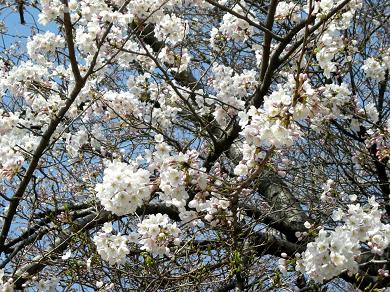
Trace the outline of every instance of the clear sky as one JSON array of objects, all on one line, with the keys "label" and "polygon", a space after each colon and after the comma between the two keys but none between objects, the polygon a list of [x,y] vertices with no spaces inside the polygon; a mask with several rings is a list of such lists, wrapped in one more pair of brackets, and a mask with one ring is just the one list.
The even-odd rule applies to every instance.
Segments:
[{"label": "clear sky", "polygon": [[23,10],[24,18],[26,23],[21,25],[20,17],[15,4],[12,9],[1,5],[0,8],[0,19],[6,29],[1,32],[0,48],[0,52],[9,47],[15,44],[16,40],[20,41],[20,46],[22,50],[26,50],[25,45],[28,37],[37,32],[50,31],[56,32],[57,30],[56,26],[52,23],[45,26],[40,25],[38,22],[38,16],[39,12],[35,9],[26,7],[25,6]]}]

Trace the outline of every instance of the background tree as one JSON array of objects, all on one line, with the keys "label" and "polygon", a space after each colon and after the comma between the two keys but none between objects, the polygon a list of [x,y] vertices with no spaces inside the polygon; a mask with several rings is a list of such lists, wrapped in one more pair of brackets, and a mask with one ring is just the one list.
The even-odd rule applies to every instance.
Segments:
[{"label": "background tree", "polygon": [[1,183],[0,286],[3,291],[23,289],[52,291],[56,290],[225,291],[313,290],[332,289],[349,291],[356,289],[375,291],[389,286],[390,201],[389,170],[389,97],[387,87],[390,63],[388,43],[388,3],[384,1],[358,0],[285,1],[225,0],[85,0],[44,0],[40,1],[1,1],[1,46],[0,173]]}]

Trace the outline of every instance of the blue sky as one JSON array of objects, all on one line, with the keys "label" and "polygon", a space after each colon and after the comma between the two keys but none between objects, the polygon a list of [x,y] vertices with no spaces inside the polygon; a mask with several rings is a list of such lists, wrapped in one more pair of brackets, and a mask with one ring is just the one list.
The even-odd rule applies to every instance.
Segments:
[{"label": "blue sky", "polygon": [[57,28],[54,23],[50,23],[44,27],[38,23],[38,12],[36,9],[24,7],[24,16],[26,24],[24,25],[21,24],[19,14],[17,11],[10,8],[5,8],[2,5],[0,12],[0,19],[4,24],[6,28],[5,33],[1,33],[0,48],[0,52],[3,52],[4,48],[8,48],[12,45],[17,41],[19,41],[22,49],[25,49],[25,45],[28,37],[35,33],[40,32],[48,31],[57,32]]}]

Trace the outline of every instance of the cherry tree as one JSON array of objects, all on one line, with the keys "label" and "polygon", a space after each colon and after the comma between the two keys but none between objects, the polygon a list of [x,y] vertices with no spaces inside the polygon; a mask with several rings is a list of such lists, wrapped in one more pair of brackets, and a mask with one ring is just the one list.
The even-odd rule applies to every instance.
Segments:
[{"label": "cherry tree", "polygon": [[48,0],[35,1],[1,1],[0,84],[0,291],[110,291],[321,291],[325,289],[383,291],[390,285],[390,204],[389,165],[390,113],[388,88],[390,58],[388,22],[388,2],[371,0]]}]

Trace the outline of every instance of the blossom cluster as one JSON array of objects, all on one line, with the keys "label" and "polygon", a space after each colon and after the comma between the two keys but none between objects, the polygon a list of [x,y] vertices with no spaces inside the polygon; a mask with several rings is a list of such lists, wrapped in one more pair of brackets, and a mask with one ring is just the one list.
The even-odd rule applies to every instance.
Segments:
[{"label": "blossom cluster", "polygon": [[[43,66],[39,64],[35,64],[31,61],[23,62],[17,66],[13,66],[11,69],[2,71],[1,74],[0,87],[0,91],[4,96],[6,90],[10,90],[14,94],[23,96],[26,91],[28,92],[29,86],[35,83],[41,84],[42,83],[47,85],[47,76],[49,75],[48,68]],[[1,64],[3,68],[5,64]]]},{"label": "blossom cluster", "polygon": [[108,105],[110,110],[107,111],[107,114],[113,117],[117,115],[124,117],[131,115],[138,117],[142,115],[142,110],[144,106],[140,100],[131,92],[121,92],[117,93],[117,92],[110,91],[105,93],[103,97],[103,101]]},{"label": "blossom cluster", "polygon": [[149,164],[149,170],[154,170],[159,172],[159,179],[157,182],[158,186],[161,191],[157,192],[161,201],[168,206],[176,206],[180,212],[185,210],[186,201],[189,197],[187,190],[187,187],[194,185],[199,189],[205,189],[207,185],[207,174],[204,173],[204,168],[201,167],[198,158],[199,153],[197,151],[193,150],[183,153],[171,154],[172,147],[163,141],[163,135],[159,134],[154,137],[157,144],[154,152],[146,151],[145,158]]},{"label": "blossom cluster", "polygon": [[[335,20],[328,25],[327,28],[320,38],[317,52],[316,56],[318,61],[319,66],[324,70],[324,74],[328,79],[332,72],[336,72],[338,63],[333,60],[335,55],[345,47],[340,31],[344,30],[348,28],[355,12],[358,9],[362,6],[362,0],[355,0],[348,3],[346,11],[338,15]],[[338,3],[333,0],[321,0],[317,8],[320,15],[325,15],[331,11]]]},{"label": "blossom cluster", "polygon": [[170,223],[168,215],[159,213],[154,215],[150,215],[140,223],[138,225],[138,232],[141,236],[138,243],[142,244],[141,249],[145,250],[154,254],[160,255],[169,254],[171,250],[170,250],[169,246],[172,244],[176,245],[180,244],[180,237],[179,239],[180,230],[175,223]]},{"label": "blossom cluster", "polygon": [[7,113],[0,109],[0,178],[5,177],[10,179],[17,174],[25,159],[25,154],[32,154],[38,142],[38,138],[34,136],[26,130],[20,127],[19,123],[20,123],[24,120],[20,118],[20,113]]},{"label": "blossom cluster", "polygon": [[46,32],[43,34],[38,34],[33,37],[27,44],[27,50],[29,55],[31,59],[39,63],[45,63],[44,55],[49,54],[55,52],[56,48],[63,48],[65,45],[65,41],[63,37],[59,35],[55,35],[54,33],[50,32]]},{"label": "blossom cluster", "polygon": [[291,2],[281,1],[277,5],[275,13],[275,20],[280,21],[284,20],[290,17],[292,21],[298,21],[300,18],[299,14],[300,8],[300,6],[296,3],[292,1]]},{"label": "blossom cluster", "polygon": [[136,210],[136,209],[142,205],[144,201],[149,199],[151,192],[149,187],[150,179],[149,181],[150,171],[143,169],[137,169],[136,165],[129,164],[115,160],[111,162],[107,162],[107,166],[104,171],[103,182],[96,185],[96,195],[105,209],[112,212],[117,215],[133,214]]},{"label": "blossom cluster", "polygon": [[229,209],[230,203],[228,199],[224,198],[217,198],[217,194],[214,193],[210,194],[207,192],[200,192],[195,195],[194,199],[189,202],[188,207],[195,209],[197,213],[204,213],[204,219],[208,222],[213,226],[231,224],[231,220],[233,216],[232,212]]},{"label": "blossom cluster", "polygon": [[158,57],[164,64],[168,64],[169,68],[176,67],[178,68],[178,73],[187,69],[190,62],[190,56],[187,48],[182,48],[179,53],[168,47],[164,47],[161,51]]},{"label": "blossom cluster", "polygon": [[386,54],[383,58],[383,61],[379,61],[374,58],[369,58],[364,61],[364,65],[362,67],[367,77],[370,78],[374,79],[378,81],[382,81],[385,79],[386,71],[390,70],[390,56]]},{"label": "blossom cluster", "polygon": [[215,100],[219,100],[220,104],[217,104],[213,114],[217,122],[222,126],[226,126],[230,120],[229,116],[244,108],[245,103],[244,98],[254,92],[256,81],[256,71],[252,70],[245,70],[240,74],[234,73],[232,68],[221,65],[217,65],[213,67],[214,77],[212,81],[212,85],[216,91]]},{"label": "blossom cluster", "polygon": [[374,198],[369,198],[369,207],[366,209],[358,204],[349,204],[346,213],[340,209],[335,211],[332,217],[337,222],[341,220],[344,222],[331,231],[327,231],[322,228],[314,242],[308,243],[306,251],[302,254],[302,258],[297,261],[296,270],[306,273],[314,280],[321,283],[338,275],[346,270],[353,274],[357,272],[359,267],[357,257],[362,254],[363,243],[372,253],[381,255],[390,243],[390,224],[385,224],[381,222],[382,213],[379,209],[379,205]]},{"label": "blossom cluster", "polygon": [[366,140],[364,141],[368,149],[374,145],[375,145],[376,149],[376,153],[375,153],[379,160],[383,161],[390,156],[390,149],[389,145],[390,133],[390,119],[386,122],[386,126],[382,129],[369,129],[367,132],[368,136]]},{"label": "blossom cluster", "polygon": [[334,191],[334,187],[335,183],[332,179],[328,179],[324,185],[322,187],[323,192],[321,194],[320,199],[325,202],[331,202],[332,200],[332,194]]},{"label": "blossom cluster", "polygon": [[[243,126],[242,134],[249,145],[253,145],[257,147],[273,145],[277,147],[292,145],[295,137],[299,136],[299,130],[294,123],[291,123],[292,120],[298,120],[311,115],[311,106],[309,102],[314,101],[310,98],[316,94],[308,82],[304,80],[304,76],[300,76],[300,85],[296,84],[295,76],[289,75],[287,84],[279,85],[277,89],[270,95],[264,97],[264,104],[262,108],[255,108],[253,105],[246,113],[242,112],[239,113],[240,121],[240,125]],[[303,98],[297,98],[295,90],[295,86],[299,86],[299,95]]]},{"label": "blossom cluster", "polygon": [[102,232],[97,232],[93,239],[94,243],[95,243],[98,254],[103,258],[101,259],[108,261],[110,265],[119,264],[123,263],[125,261],[126,257],[130,252],[127,245],[128,240],[126,236],[119,234],[116,235],[112,234],[112,223],[105,223],[103,227]]},{"label": "blossom cluster", "polygon": [[[41,3],[42,7],[42,11],[39,15],[38,21],[42,24],[45,25],[49,23],[50,21],[54,20],[61,15],[64,11],[64,5],[62,1],[58,0],[42,0]],[[72,0],[71,2],[77,2],[73,0]]]},{"label": "blossom cluster", "polygon": [[[237,17],[227,12],[223,17],[222,22],[219,28],[213,28],[211,32],[211,40],[212,38],[211,44],[215,43],[214,38],[219,37],[219,34],[221,34],[225,37],[230,40],[239,41],[244,41],[249,37],[253,35],[254,31],[253,27],[245,20]],[[241,5],[234,6],[233,11],[242,15],[245,15],[245,11],[243,9]],[[253,17],[249,14],[249,18],[253,21]],[[243,5],[245,7],[245,2],[241,1]]]},{"label": "blossom cluster", "polygon": [[320,95],[322,108],[320,117],[317,118],[325,119],[342,118],[345,113],[345,106],[352,101],[352,96],[351,92],[348,87],[344,82],[339,85],[335,84],[328,84],[318,90],[322,93]]},{"label": "blossom cluster", "polygon": [[171,204],[175,206],[183,208],[185,203],[188,198],[188,194],[186,190],[186,179],[187,175],[184,171],[172,166],[167,165],[163,165],[160,169],[161,173],[160,178],[160,189],[163,191],[160,194],[160,198],[167,204]]},{"label": "blossom cluster", "polygon": [[[159,126],[166,127],[176,120],[178,114],[182,109],[178,106],[180,101],[177,94],[171,87],[166,84],[158,84],[150,80],[150,74],[146,73],[142,75],[129,77],[128,82],[128,90],[119,92],[109,91],[103,94],[101,106],[98,110],[103,111],[107,119],[119,117],[123,120],[132,117],[148,123],[150,122],[155,126]],[[183,63],[179,64],[182,69],[186,64],[185,56],[183,56]],[[158,102],[159,107],[153,107],[153,102]],[[169,58],[168,62],[171,62],[171,56],[163,56]],[[102,110],[103,107],[107,109]]]},{"label": "blossom cluster", "polygon": [[154,31],[156,36],[159,40],[167,41],[170,45],[175,45],[179,42],[182,41],[188,32],[188,25],[179,18],[174,15],[169,15],[167,14],[160,20],[156,26]]},{"label": "blossom cluster", "polygon": [[66,150],[70,157],[76,157],[80,149],[83,145],[87,144],[88,140],[88,133],[84,130],[80,130],[74,134],[68,133],[65,136],[66,140]]},{"label": "blossom cluster", "polygon": [[243,129],[240,134],[246,139],[243,145],[243,157],[239,164],[234,169],[235,174],[239,176],[244,176],[248,174],[249,170],[255,166],[257,162],[264,158],[265,154],[264,149],[268,147],[282,148],[291,146],[296,139],[301,136],[301,132],[298,126],[295,122],[303,119],[310,118],[318,114],[319,104],[318,92],[312,88],[305,74],[300,74],[298,81],[291,73],[286,76],[287,82],[278,86],[270,95],[264,97],[263,106],[258,108],[251,106],[247,112],[241,111],[238,113],[239,123]]}]

